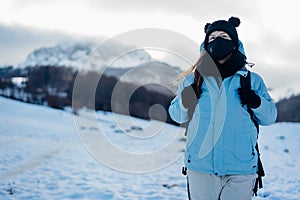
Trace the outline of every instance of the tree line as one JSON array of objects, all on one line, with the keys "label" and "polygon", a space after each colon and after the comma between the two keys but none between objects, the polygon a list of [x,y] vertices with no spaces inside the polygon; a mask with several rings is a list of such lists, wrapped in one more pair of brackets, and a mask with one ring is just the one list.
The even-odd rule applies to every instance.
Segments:
[{"label": "tree line", "polygon": [[[6,67],[0,69],[0,95],[15,99],[21,100],[30,103],[46,105],[58,109],[63,109],[72,106],[74,114],[77,114],[78,109],[85,107],[97,110],[112,111],[123,114],[127,114],[136,117],[144,119],[154,119],[176,124],[169,116],[167,110],[171,100],[174,98],[174,94],[157,84],[138,86],[132,82],[122,82],[116,77],[112,76],[108,76],[104,73],[90,70],[91,71],[80,72],[70,67],[47,66],[41,67],[27,67],[22,69],[18,68]],[[21,87],[12,82],[12,77],[23,77],[27,80],[25,85]],[[117,93],[112,101],[112,94],[117,85]],[[74,86],[76,80],[76,91],[74,92]],[[92,83],[96,83],[95,87],[91,87]],[[153,85],[158,89],[153,90]]]}]

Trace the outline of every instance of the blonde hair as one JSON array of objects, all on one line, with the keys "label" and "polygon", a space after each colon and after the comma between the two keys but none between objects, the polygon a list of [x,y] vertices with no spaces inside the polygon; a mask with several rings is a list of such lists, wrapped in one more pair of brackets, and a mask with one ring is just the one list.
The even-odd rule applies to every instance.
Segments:
[{"label": "blonde hair", "polygon": [[201,85],[203,80],[203,76],[211,76],[215,77],[218,83],[220,82],[219,78],[217,77],[221,77],[220,73],[216,65],[208,53],[204,50],[202,50],[199,58],[194,65],[193,65],[185,71],[179,74],[177,78],[176,79],[176,83],[177,81],[179,82],[183,80],[186,76],[192,73],[193,73],[195,80],[194,80],[197,85],[199,86]]},{"label": "blonde hair", "polygon": [[177,76],[176,81],[180,82],[182,80],[189,74],[193,72],[194,72],[195,68],[196,70],[197,64],[199,60],[197,62],[185,71],[184,71],[178,75],[178,78]]},{"label": "blonde hair", "polygon": [[196,71],[194,70],[197,69],[200,73],[200,69],[202,72],[201,67],[201,66],[211,64],[212,62],[210,57],[206,51],[204,50],[202,50],[200,55],[198,59],[194,65],[193,65],[185,71],[179,74],[179,75],[176,80],[179,81],[181,81],[183,79],[189,74]]}]

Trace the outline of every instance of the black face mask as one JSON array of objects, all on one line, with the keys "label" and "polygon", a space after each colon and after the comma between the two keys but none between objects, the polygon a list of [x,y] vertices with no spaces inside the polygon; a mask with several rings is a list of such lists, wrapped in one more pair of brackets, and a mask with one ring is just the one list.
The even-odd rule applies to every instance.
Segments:
[{"label": "black face mask", "polygon": [[212,58],[216,61],[220,60],[224,58],[234,51],[234,44],[232,40],[228,40],[220,37],[218,37],[212,41],[208,43],[207,48],[208,53],[212,56]]}]

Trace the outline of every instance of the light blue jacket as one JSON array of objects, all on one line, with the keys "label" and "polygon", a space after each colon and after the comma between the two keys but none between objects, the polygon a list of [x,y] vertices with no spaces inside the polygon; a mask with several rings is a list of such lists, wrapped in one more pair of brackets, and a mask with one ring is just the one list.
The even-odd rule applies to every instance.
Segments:
[{"label": "light blue jacket", "polygon": [[[257,162],[258,156],[255,147],[257,139],[257,130],[247,111],[246,106],[242,107],[237,90],[240,86],[240,75],[246,76],[248,72],[245,67],[234,75],[224,79],[220,88],[213,77],[205,77],[202,86],[202,93],[197,104],[192,118],[188,127],[187,138],[187,142],[185,154],[185,164],[188,169],[210,174],[220,175],[237,174],[255,174],[257,171]],[[252,109],[259,125],[269,125],[275,122],[277,115],[277,110],[275,105],[272,100],[262,79],[259,75],[250,71],[251,75],[251,87],[261,99],[261,104],[257,109]],[[193,83],[194,79],[193,73],[190,73],[180,84],[176,96],[172,101],[169,107],[169,113],[172,119],[179,123],[184,123],[188,121],[188,110],[184,108],[182,104],[181,93],[182,90]]]}]

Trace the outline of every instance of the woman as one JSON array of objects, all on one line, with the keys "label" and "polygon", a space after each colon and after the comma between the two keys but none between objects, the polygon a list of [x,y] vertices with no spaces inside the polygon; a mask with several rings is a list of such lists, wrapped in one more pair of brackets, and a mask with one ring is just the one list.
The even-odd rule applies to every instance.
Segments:
[{"label": "woman", "polygon": [[[236,28],[240,23],[239,18],[231,17],[228,21],[219,20],[205,26],[205,38],[201,50],[201,55],[196,64],[189,69],[180,84],[178,91],[169,108],[169,113],[172,119],[179,123],[188,123],[187,132],[187,142],[185,154],[185,163],[189,186],[189,195],[191,200],[236,200],[251,200],[252,191],[257,174],[258,153],[255,148],[258,133],[254,122],[247,109],[248,105],[257,123],[261,125],[269,125],[275,122],[277,115],[277,110],[268,93],[262,78],[257,74],[249,71],[245,68],[246,58],[242,44],[239,40]],[[240,76],[246,76],[251,72],[251,89],[241,88]]]}]

